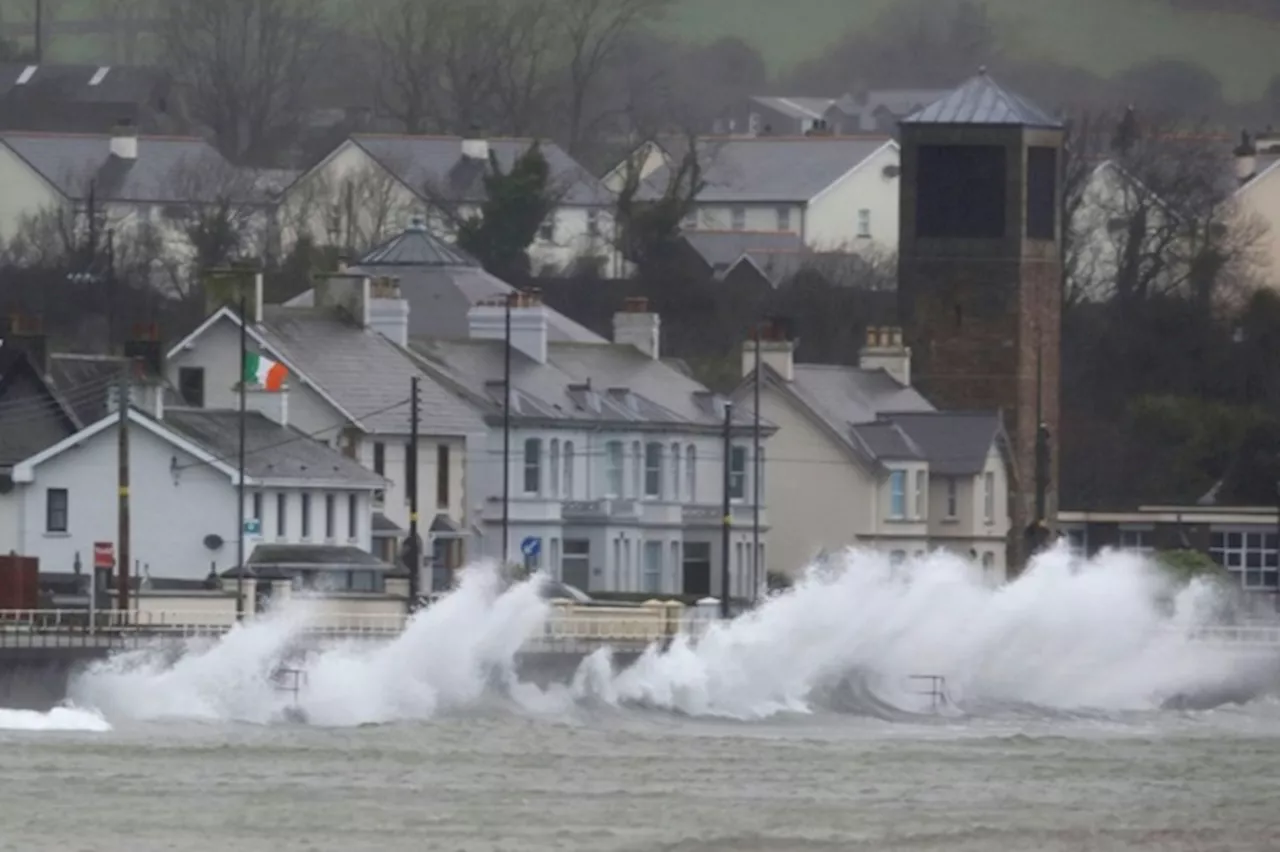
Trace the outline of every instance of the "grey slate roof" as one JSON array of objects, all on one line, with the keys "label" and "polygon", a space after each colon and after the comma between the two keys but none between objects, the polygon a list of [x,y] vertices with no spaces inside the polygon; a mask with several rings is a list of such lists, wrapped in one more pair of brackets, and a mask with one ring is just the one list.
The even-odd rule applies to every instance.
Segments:
[{"label": "grey slate roof", "polygon": [[0,467],[8,467],[30,457],[71,436],[79,427],[57,396],[57,392],[31,364],[25,353],[13,346],[0,346]]},{"label": "grey slate roof", "polygon": [[685,240],[711,267],[730,266],[746,254],[754,251],[763,252],[779,252],[783,251],[798,252],[803,248],[803,242],[798,234],[777,232],[743,231],[692,230],[682,233]]},{"label": "grey slate roof", "polygon": [[[348,270],[354,274],[395,277],[399,281],[403,297],[410,303],[410,336],[463,339],[469,336],[468,311],[477,303],[514,292],[516,288],[485,271],[477,262],[419,226],[412,225],[405,232],[371,251]],[[603,342],[603,338],[556,311],[549,309],[549,339],[556,341]],[[309,307],[314,305],[314,290],[308,290],[286,303],[290,307]]]},{"label": "grey slate roof", "polygon": [[916,411],[934,411],[933,406],[912,387],[904,387],[882,370],[863,370],[859,368],[833,365],[795,364],[793,388],[802,399],[840,432],[844,432],[849,425],[874,422],[881,414]]},{"label": "grey slate roof", "polygon": [[1062,128],[1062,122],[1028,100],[1002,87],[983,71],[946,95],[919,111],[903,119],[903,124],[955,124],[1013,126],[1048,128]]},{"label": "grey slate roof", "polygon": [[[827,113],[828,121],[835,120],[842,122],[846,130],[855,129],[864,132],[873,132],[886,129],[880,119],[885,115],[899,119],[917,111],[945,96],[948,91],[933,89],[886,89],[847,94],[834,101]],[[856,120],[857,128],[850,128],[846,119]]]},{"label": "grey slate roof", "polygon": [[[481,202],[485,197],[483,178],[489,162],[464,158],[462,154],[462,139],[457,137],[358,134],[350,139],[413,191],[426,198],[440,198],[449,202]],[[549,165],[550,182],[564,204],[590,206],[611,204],[611,196],[597,178],[574,160],[554,142],[539,140],[540,148]],[[535,142],[530,138],[500,138],[486,140],[504,171]]]},{"label": "grey slate roof", "polygon": [[[885,136],[802,137],[709,138],[703,141],[702,155],[706,161],[703,174],[705,185],[697,200],[702,203],[806,203],[892,140]],[[669,168],[664,165],[650,174],[640,194],[647,197],[661,194],[669,182]],[[673,160],[678,160],[684,153],[671,151]]]},{"label": "grey slate roof", "polygon": [[980,412],[899,413],[891,415],[892,420],[924,453],[930,464],[931,471],[944,475],[976,475],[983,470],[987,457],[1003,430],[998,413],[993,412]]},{"label": "grey slate roof", "polygon": [[68,198],[80,199],[87,198],[91,181],[96,181],[95,191],[97,200],[160,203],[185,202],[187,182],[175,180],[176,176],[216,164],[220,168],[227,168],[226,163],[214,148],[201,139],[168,137],[139,137],[137,160],[128,161],[113,157],[110,152],[110,135],[30,133],[7,132],[0,135],[0,143],[6,145]]},{"label": "grey slate roof", "polygon": [[[515,353],[512,365],[513,417],[595,424],[612,423],[640,423],[705,427],[721,424],[724,418],[713,394],[684,372],[662,361],[649,358],[633,346],[612,344],[550,343],[546,365]],[[487,401],[490,416],[501,412],[503,398],[504,348],[501,341],[465,341],[416,340],[411,346],[441,373]],[[735,422],[744,425],[752,423],[748,412],[735,408]]]},{"label": "grey slate roof", "polygon": [[[303,482],[341,481],[353,488],[381,489],[385,487],[385,480],[328,446],[309,437],[295,428],[283,426],[256,412],[249,412],[245,418],[246,475],[251,478],[297,480]],[[235,466],[238,461],[240,412],[231,410],[195,409],[167,409],[162,422],[165,426],[202,447],[221,460]]]},{"label": "grey slate roof", "polygon": [[1003,433],[998,412],[939,412],[913,388],[901,385],[885,371],[830,365],[795,364],[794,381],[785,385],[795,398],[861,457],[873,461],[928,461],[931,473],[942,475],[975,475],[983,470],[989,451]]},{"label": "grey slate roof", "polygon": [[855,441],[859,443],[869,457],[882,461],[923,461],[928,458],[926,452],[920,447],[891,419],[865,424],[856,424],[851,427],[851,433]]},{"label": "grey slate roof", "polygon": [[[113,356],[67,353],[52,353],[48,360],[48,379],[74,413],[83,428],[91,425],[107,415],[113,386],[117,382],[123,363],[121,358]],[[165,406],[182,406],[182,400],[177,392],[164,383],[153,389],[162,394]],[[138,404],[138,396],[133,396],[134,402]]]},{"label": "grey slate roof", "polygon": [[834,102],[832,98],[798,96],[752,96],[751,100],[781,114],[797,119],[820,119],[824,113]]},{"label": "grey slate roof", "polygon": [[319,385],[366,428],[376,433],[407,435],[410,429],[410,399],[412,377],[420,377],[421,429],[428,434],[463,436],[485,428],[471,404],[416,367],[410,355],[376,332],[358,327],[333,313],[321,309],[266,306],[262,323],[256,327],[266,341]]}]

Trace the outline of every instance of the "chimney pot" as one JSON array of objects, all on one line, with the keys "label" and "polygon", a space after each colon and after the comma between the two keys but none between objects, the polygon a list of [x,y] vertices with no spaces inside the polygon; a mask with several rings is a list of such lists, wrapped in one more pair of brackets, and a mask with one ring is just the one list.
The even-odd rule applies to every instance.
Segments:
[{"label": "chimney pot", "polygon": [[138,158],[138,133],[130,120],[124,119],[118,123],[112,132],[109,148],[111,155],[119,159],[133,161]]},{"label": "chimney pot", "polygon": [[873,327],[868,329],[867,344],[860,354],[860,368],[868,371],[883,370],[906,388],[911,385],[910,363],[911,351],[904,345],[901,327]]}]

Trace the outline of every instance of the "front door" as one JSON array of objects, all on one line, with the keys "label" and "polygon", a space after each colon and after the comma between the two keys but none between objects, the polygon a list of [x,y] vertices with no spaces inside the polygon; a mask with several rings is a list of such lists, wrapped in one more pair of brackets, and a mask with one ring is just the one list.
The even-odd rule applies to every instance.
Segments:
[{"label": "front door", "polygon": [[563,543],[563,552],[561,562],[561,582],[567,585],[573,586],[584,592],[590,592],[590,541],[585,539],[565,539]]}]

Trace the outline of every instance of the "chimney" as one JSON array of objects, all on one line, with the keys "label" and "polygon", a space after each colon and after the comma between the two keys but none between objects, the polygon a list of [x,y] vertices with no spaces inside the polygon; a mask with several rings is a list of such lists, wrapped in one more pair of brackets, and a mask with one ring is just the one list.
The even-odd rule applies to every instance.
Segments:
[{"label": "chimney", "polygon": [[514,291],[505,296],[476,303],[468,313],[469,337],[474,340],[505,340],[505,327],[508,299],[510,303],[512,348],[540,364],[546,364],[548,353],[548,310],[542,303],[540,290],[531,290],[526,292]]},{"label": "chimney", "polygon": [[472,127],[471,132],[461,140],[461,154],[464,159],[468,159],[488,162],[490,149],[488,141],[479,134],[478,128]]},{"label": "chimney", "polygon": [[138,154],[138,137],[136,129],[130,119],[123,119],[113,129],[110,142],[110,152],[113,157],[123,160],[136,161]]},{"label": "chimney", "polygon": [[371,281],[368,277],[342,272],[317,277],[315,289],[315,307],[338,312],[362,328],[370,327],[369,307],[371,300]]},{"label": "chimney", "polygon": [[164,350],[160,339],[158,327],[155,323],[134,324],[130,337],[124,344],[124,357],[138,361],[147,377],[160,377],[164,371]]},{"label": "chimney", "polygon": [[289,412],[288,405],[289,391],[287,384],[278,391],[267,391],[260,388],[246,387],[246,409],[257,413],[282,426],[289,426]]},{"label": "chimney", "polygon": [[628,297],[625,301],[623,310],[615,314],[613,320],[613,339],[616,344],[633,346],[649,357],[655,360],[660,359],[660,315],[649,311],[648,299],[641,297]]},{"label": "chimney", "polygon": [[1240,184],[1246,183],[1255,175],[1257,167],[1257,148],[1250,134],[1246,131],[1241,132],[1241,144],[1234,149],[1236,171],[1236,175]]},{"label": "chimney", "polygon": [[382,277],[369,280],[368,290],[369,298],[367,311],[368,327],[402,347],[407,347],[409,340],[409,327],[410,305],[403,297],[399,283],[395,278]]},{"label": "chimney", "polygon": [[9,319],[1,339],[5,348],[11,347],[25,353],[32,366],[42,375],[47,373],[48,361],[48,345],[40,318],[19,314],[12,314]]},{"label": "chimney", "polygon": [[[784,323],[772,319],[761,324],[759,336],[760,360],[762,366],[767,366],[776,372],[787,382],[794,381],[794,354],[797,341],[791,339]],[[744,343],[742,349],[742,374],[745,378],[754,372],[756,363],[756,340],[754,335]]]},{"label": "chimney", "polygon": [[860,368],[867,371],[884,370],[900,384],[907,388],[911,385],[910,362],[911,353],[909,348],[904,345],[901,327],[868,327],[866,344],[860,352]]}]

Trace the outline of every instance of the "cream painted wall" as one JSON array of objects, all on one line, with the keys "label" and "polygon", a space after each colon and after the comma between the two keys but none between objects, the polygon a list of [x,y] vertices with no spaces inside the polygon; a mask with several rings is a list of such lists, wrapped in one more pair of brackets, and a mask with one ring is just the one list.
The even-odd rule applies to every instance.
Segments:
[{"label": "cream painted wall", "polygon": [[[785,232],[800,234],[803,226],[804,206],[799,204],[755,204],[731,205],[716,203],[699,203],[694,214],[694,225],[696,230],[725,231],[736,230],[774,233]],[[744,224],[742,228],[734,229],[733,218],[735,207],[742,210]],[[785,217],[780,211],[786,211]]]},{"label": "cream painted wall", "polygon": [[[761,417],[779,428],[766,444],[764,493],[771,521],[769,565],[776,571],[798,576],[821,551],[836,552],[851,545],[871,530],[876,513],[873,478],[835,440],[800,411],[775,388],[764,387],[761,394]],[[750,395],[738,403],[749,411],[753,409]]]}]

